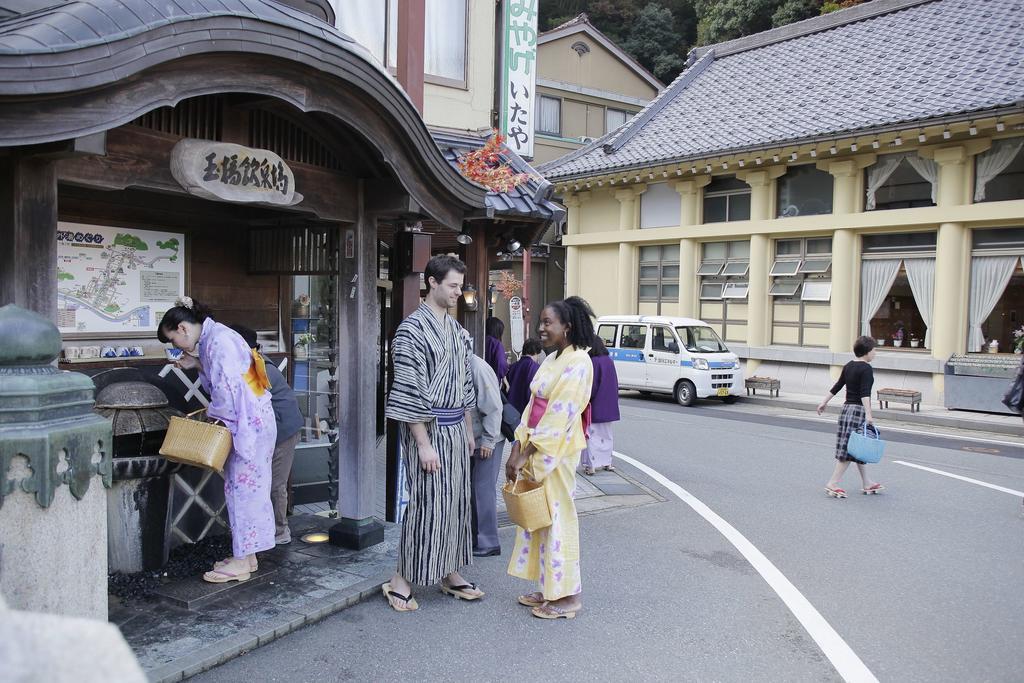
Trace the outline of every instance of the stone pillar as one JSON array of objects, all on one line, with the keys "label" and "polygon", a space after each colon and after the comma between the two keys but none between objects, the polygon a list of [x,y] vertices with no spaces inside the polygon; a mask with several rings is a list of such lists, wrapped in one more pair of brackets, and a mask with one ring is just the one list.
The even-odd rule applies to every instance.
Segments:
[{"label": "stone pillar", "polygon": [[[637,312],[637,291],[638,285],[635,273],[637,256],[635,245],[621,240],[619,250],[617,274],[617,314],[633,314]],[[616,191],[614,196],[620,202],[619,231],[638,230],[637,209],[637,199],[645,188],[644,184]]]},{"label": "stone pillar", "polygon": [[[769,329],[770,319],[769,311],[772,304],[768,291],[769,274],[771,265],[771,241],[767,235],[759,233],[751,235],[748,301],[747,342],[750,348],[768,346],[770,339]],[[748,358],[746,365],[746,372],[751,375],[758,369],[761,363],[758,359]]]},{"label": "stone pillar", "polygon": [[[770,340],[769,327],[771,318],[769,314],[772,303],[769,294],[769,275],[771,264],[771,242],[767,234],[751,234],[748,301],[747,343],[750,348],[767,346]],[[774,180],[784,174],[786,167],[771,167],[773,168],[745,172],[736,176],[751,186],[751,221],[765,221],[772,219],[774,199]],[[758,359],[748,358],[745,370],[747,374],[752,374],[758,369],[761,363]]]},{"label": "stone pillar", "polygon": [[0,159],[0,241],[4,246],[0,251],[0,304],[12,303],[38,313],[56,322],[57,188],[55,164],[52,160],[22,157],[15,154]]},{"label": "stone pillar", "polygon": [[[834,232],[832,247],[832,290],[830,304],[829,350],[833,353],[851,353],[853,341],[860,335],[859,321],[860,317],[859,274],[861,260],[858,237],[850,228],[840,228]],[[818,163],[818,168],[829,172],[834,177],[833,204],[833,215],[845,215],[860,212],[860,176],[864,167],[875,161],[875,154],[853,159]],[[831,365],[830,374],[836,379],[841,371],[841,365]]]},{"label": "stone pillar", "polygon": [[[375,519],[376,421],[366,414],[367,407],[376,405],[377,387],[378,332],[380,328],[380,314],[376,286],[377,267],[376,218],[364,212],[364,190],[360,186],[358,218],[355,224],[341,226],[339,263],[338,322],[338,371],[337,384],[339,415],[345,416],[344,426],[338,426],[339,489],[338,508],[342,520],[330,529],[330,539],[333,544],[353,549],[361,549],[384,541],[383,526]],[[343,246],[351,239],[356,246],[352,257],[346,257]]]},{"label": "stone pillar", "polygon": [[[936,306],[933,315],[931,337],[932,357],[945,361],[952,354],[966,352],[966,340],[970,266],[970,233],[962,223],[941,223],[938,230],[936,252],[935,291]],[[971,157],[962,145],[936,149],[933,156],[939,166],[936,204],[940,207],[956,206],[969,203],[968,166]],[[934,378],[937,390],[944,377],[937,374]]]},{"label": "stone pillar", "polygon": [[[569,245],[566,250],[565,296],[580,295],[580,247]],[[574,236],[580,234],[582,196],[578,195],[568,195],[563,202],[567,208],[566,236]]]},{"label": "stone pillar", "polygon": [[[699,313],[697,268],[699,243],[695,239],[685,238],[680,241],[679,299],[678,312],[680,316],[697,318]],[[677,182],[674,187],[680,196],[680,226],[684,228],[699,225],[701,204],[701,189],[711,182],[711,176],[706,175]]]},{"label": "stone pillar", "polygon": [[679,295],[679,316],[697,318],[699,317],[698,280],[696,273],[698,260],[698,244],[696,240],[691,238],[685,238],[680,241]]},{"label": "stone pillar", "polygon": [[701,189],[710,183],[711,179],[710,174],[676,182],[674,187],[680,195],[680,227],[694,226],[699,224],[702,197]]},{"label": "stone pillar", "polygon": [[112,485],[111,423],[93,412],[94,383],[84,374],[58,371],[53,363],[61,349],[61,337],[53,321],[11,304],[0,308],[0,591],[14,609],[107,620],[107,489]]}]

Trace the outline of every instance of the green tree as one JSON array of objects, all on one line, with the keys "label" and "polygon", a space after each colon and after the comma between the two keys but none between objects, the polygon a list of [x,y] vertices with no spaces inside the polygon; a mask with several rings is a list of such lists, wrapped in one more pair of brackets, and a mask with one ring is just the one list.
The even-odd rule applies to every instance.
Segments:
[{"label": "green tree", "polygon": [[670,80],[682,70],[685,61],[683,55],[688,47],[674,31],[674,18],[671,10],[651,1],[636,15],[627,38],[621,43],[621,47],[662,80]]}]

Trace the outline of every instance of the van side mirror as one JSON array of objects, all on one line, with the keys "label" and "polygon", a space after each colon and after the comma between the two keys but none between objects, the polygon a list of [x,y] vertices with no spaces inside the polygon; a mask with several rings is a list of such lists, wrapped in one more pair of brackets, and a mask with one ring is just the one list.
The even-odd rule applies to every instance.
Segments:
[{"label": "van side mirror", "polygon": [[667,345],[668,351],[672,353],[678,354],[680,351],[678,344],[674,341],[670,341]]}]

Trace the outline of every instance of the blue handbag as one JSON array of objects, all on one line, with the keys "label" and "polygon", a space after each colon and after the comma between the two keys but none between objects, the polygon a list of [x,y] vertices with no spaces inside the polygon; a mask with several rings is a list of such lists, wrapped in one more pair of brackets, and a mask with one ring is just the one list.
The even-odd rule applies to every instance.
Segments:
[{"label": "blue handbag", "polygon": [[847,453],[858,461],[871,464],[880,462],[884,452],[885,443],[880,437],[878,430],[872,425],[865,424],[861,431],[854,431],[850,436],[847,448]]}]

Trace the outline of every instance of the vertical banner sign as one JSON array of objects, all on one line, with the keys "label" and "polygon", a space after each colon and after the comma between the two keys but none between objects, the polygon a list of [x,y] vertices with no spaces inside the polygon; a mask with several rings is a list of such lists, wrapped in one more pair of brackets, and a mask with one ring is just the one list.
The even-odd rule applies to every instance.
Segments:
[{"label": "vertical banner sign", "polygon": [[517,355],[521,354],[524,342],[524,317],[523,302],[520,297],[514,296],[509,300],[510,320],[510,329],[512,349]]},{"label": "vertical banner sign", "polygon": [[537,0],[506,0],[504,21],[505,27],[501,130],[509,147],[524,157],[533,158],[535,109],[538,105],[535,89],[536,77],[537,30]]}]

